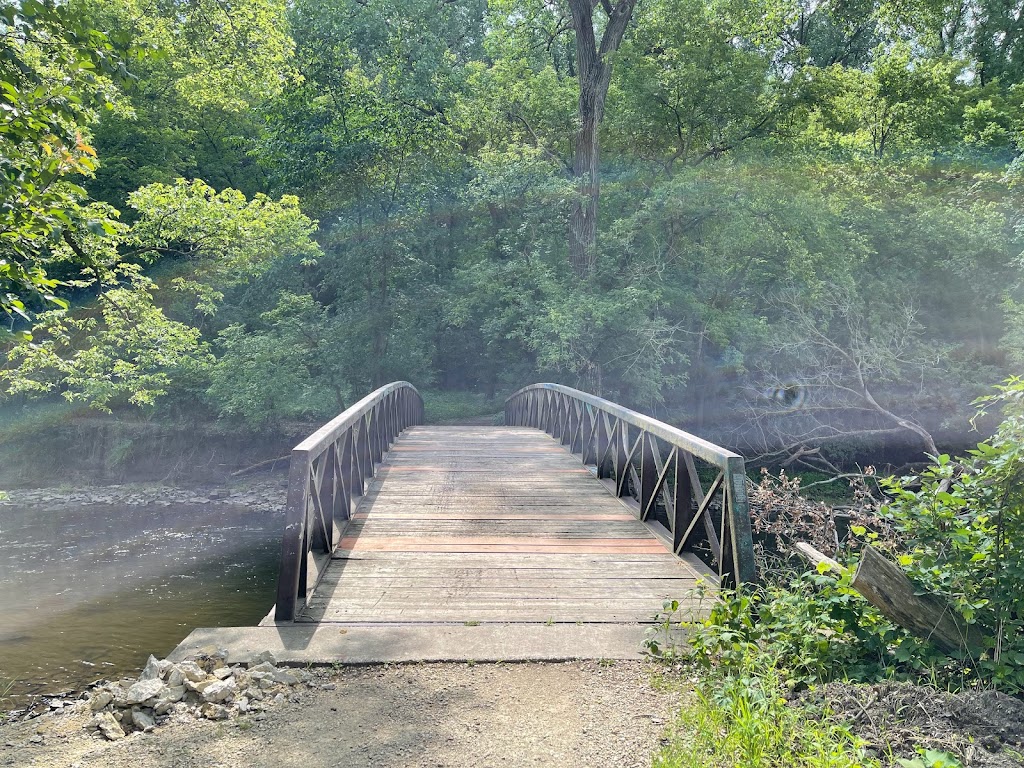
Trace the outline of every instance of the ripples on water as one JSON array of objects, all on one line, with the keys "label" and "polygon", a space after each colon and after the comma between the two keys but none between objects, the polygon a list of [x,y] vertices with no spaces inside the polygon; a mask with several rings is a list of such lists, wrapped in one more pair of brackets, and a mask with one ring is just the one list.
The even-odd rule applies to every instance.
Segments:
[{"label": "ripples on water", "polygon": [[165,655],[195,627],[253,625],[266,615],[273,603],[283,517],[238,507],[214,506],[125,507],[92,505],[57,509],[0,507],[0,692],[11,679],[15,684],[0,710],[16,706],[29,694],[81,688],[92,680],[138,673],[149,653]]}]

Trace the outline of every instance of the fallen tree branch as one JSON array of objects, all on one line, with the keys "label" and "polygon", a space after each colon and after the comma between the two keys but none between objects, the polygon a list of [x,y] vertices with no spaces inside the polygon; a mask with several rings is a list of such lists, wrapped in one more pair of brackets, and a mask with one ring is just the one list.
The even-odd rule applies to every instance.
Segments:
[{"label": "fallen tree branch", "polygon": [[291,455],[286,455],[284,456],[262,461],[258,463],[230,473],[229,477],[235,477],[249,473],[260,469],[269,465],[273,468],[276,463],[289,460]]}]

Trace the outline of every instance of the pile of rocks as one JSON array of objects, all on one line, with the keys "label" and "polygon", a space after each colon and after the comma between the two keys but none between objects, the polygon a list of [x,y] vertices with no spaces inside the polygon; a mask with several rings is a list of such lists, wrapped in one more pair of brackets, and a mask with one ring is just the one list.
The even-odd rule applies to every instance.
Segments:
[{"label": "pile of rocks", "polygon": [[277,666],[274,656],[268,652],[261,653],[245,666],[226,664],[227,652],[221,652],[176,663],[151,656],[138,680],[127,680],[97,684],[91,691],[89,706],[94,715],[87,725],[109,740],[120,739],[135,731],[149,732],[175,715],[222,720],[248,712],[264,710],[269,704],[283,702],[290,687],[310,681],[309,673]]}]

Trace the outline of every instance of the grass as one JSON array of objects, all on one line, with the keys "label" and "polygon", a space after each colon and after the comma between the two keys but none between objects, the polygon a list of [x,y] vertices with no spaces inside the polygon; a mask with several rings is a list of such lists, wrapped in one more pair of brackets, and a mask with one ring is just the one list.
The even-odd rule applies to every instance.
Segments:
[{"label": "grass", "polygon": [[497,416],[503,413],[504,400],[499,398],[488,399],[482,394],[469,392],[447,391],[421,391],[425,408],[425,420],[427,424],[442,424],[489,416]]},{"label": "grass", "polygon": [[88,413],[88,409],[78,404],[55,401],[32,402],[25,406],[9,403],[0,406],[0,434],[4,443],[10,442],[16,438],[31,437],[37,433],[65,423],[73,417]]},{"label": "grass", "polygon": [[858,768],[880,768],[881,763],[866,756],[860,741],[843,725],[825,713],[810,710],[788,702],[783,696],[778,676],[770,670],[750,671],[737,677],[703,669],[704,677],[693,692],[681,691],[682,706],[670,729],[667,741],[652,762],[653,768]]},{"label": "grass", "polygon": [[0,711],[2,711],[3,705],[8,700],[8,695],[13,688],[16,681],[13,679],[0,678]]}]

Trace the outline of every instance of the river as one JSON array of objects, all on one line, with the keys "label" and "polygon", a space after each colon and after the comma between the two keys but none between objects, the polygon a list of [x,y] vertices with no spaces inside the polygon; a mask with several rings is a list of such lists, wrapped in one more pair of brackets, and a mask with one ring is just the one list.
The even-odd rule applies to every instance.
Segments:
[{"label": "river", "polygon": [[11,686],[0,710],[21,706],[34,694],[80,689],[93,680],[137,674],[149,654],[165,655],[195,627],[253,625],[268,613],[273,603],[284,516],[223,505],[161,507],[93,505],[78,507],[39,508],[0,507],[0,693]]}]

